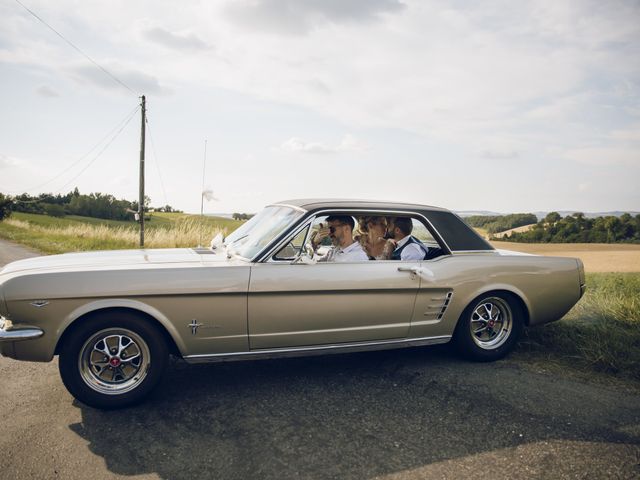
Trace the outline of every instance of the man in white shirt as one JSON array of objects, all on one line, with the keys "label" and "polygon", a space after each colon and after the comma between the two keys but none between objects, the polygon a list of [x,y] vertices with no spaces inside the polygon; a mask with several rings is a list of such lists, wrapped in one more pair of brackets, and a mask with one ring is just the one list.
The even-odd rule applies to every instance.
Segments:
[{"label": "man in white shirt", "polygon": [[391,255],[391,260],[413,261],[417,261],[425,259],[429,249],[419,240],[411,235],[413,228],[413,224],[411,218],[405,217],[398,217],[396,218],[391,218],[387,220],[387,236],[390,237],[396,246]]},{"label": "man in white shirt", "polygon": [[328,254],[318,260],[320,262],[354,262],[369,261],[368,257],[360,243],[353,240],[353,231],[355,224],[354,220],[351,216],[345,215],[337,215],[327,217],[328,227],[321,228],[312,240],[312,245],[315,251],[322,240],[328,236],[330,237],[334,246]]}]

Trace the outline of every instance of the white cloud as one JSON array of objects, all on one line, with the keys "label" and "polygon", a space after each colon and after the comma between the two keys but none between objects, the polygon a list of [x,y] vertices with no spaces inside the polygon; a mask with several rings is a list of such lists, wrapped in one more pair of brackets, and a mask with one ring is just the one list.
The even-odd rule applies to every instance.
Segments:
[{"label": "white cloud", "polygon": [[0,154],[0,169],[15,167],[22,167],[25,163],[24,161],[18,158],[4,154]]},{"label": "white cloud", "polygon": [[364,143],[351,135],[345,135],[340,143],[336,145],[330,145],[320,142],[308,142],[297,137],[291,137],[280,145],[280,150],[287,152],[315,154],[335,154],[345,152],[362,152],[368,150],[368,146]]},{"label": "white cloud", "polygon": [[36,91],[37,94],[46,98],[56,98],[60,96],[59,93],[50,87],[46,85],[41,85],[43,86],[38,87]]},{"label": "white cloud", "polygon": [[594,166],[625,166],[640,167],[640,151],[636,149],[613,147],[584,147],[570,150],[564,153],[564,158],[581,163]]},{"label": "white cloud", "polygon": [[77,81],[90,84],[104,89],[130,93],[125,85],[137,92],[148,94],[166,95],[172,93],[171,89],[161,84],[158,78],[154,76],[136,69],[126,67],[110,63],[105,63],[107,71],[111,72],[114,77],[121,81],[124,85],[115,80],[96,67],[92,65],[83,64],[72,67],[70,71]]},{"label": "white cloud", "polygon": [[[30,7],[134,89],[157,98],[152,104],[158,123],[158,149],[169,143],[176,148],[170,153],[186,165],[171,181],[199,168],[188,163],[200,155],[184,153],[195,140],[217,131],[225,157],[243,159],[251,154],[277,163],[283,153],[336,155],[368,149],[347,138],[330,140],[336,131],[356,131],[365,138],[376,138],[376,152],[369,152],[368,162],[385,162],[382,156],[403,148],[408,156],[456,159],[456,167],[471,169],[478,179],[497,173],[474,169],[480,158],[511,161],[534,176],[552,164],[559,182],[576,183],[565,176],[580,163],[583,184],[599,185],[593,175],[607,165],[612,179],[627,182],[637,172],[640,110],[640,63],[636,62],[640,40],[640,5],[632,2],[518,2],[488,1],[481,4],[443,0],[259,0],[186,3],[177,9],[172,1],[86,2],[32,0]],[[35,110],[24,123],[39,133],[56,130],[50,118],[54,108],[70,106],[68,111],[57,111],[72,123],[89,91],[97,111],[105,111],[120,87],[16,5],[0,4],[0,61],[7,72],[19,72],[0,98],[5,103],[19,91],[21,78],[30,78],[30,94],[41,85],[52,85],[65,95],[39,116]],[[5,151],[43,160],[40,166],[56,172],[53,156],[64,157],[66,145],[45,153],[28,150],[47,147],[34,142],[12,145],[11,118],[1,122],[0,141]],[[90,137],[84,128],[64,130],[68,143],[77,144]],[[237,102],[237,108],[222,121],[216,115],[218,103]],[[274,196],[272,182],[260,182],[261,200]],[[473,204],[456,191],[442,187],[442,196]],[[620,190],[612,186],[599,198],[621,199]],[[520,183],[519,198],[541,198]],[[353,184],[358,172],[345,171],[345,184]],[[253,141],[234,143],[236,131]],[[269,151],[292,131],[302,132]],[[514,183],[510,173],[500,172],[504,184]],[[549,202],[558,189],[549,182]],[[286,123],[293,115],[301,128]],[[494,206],[505,199],[496,192]],[[175,96],[157,99],[172,90]],[[186,198],[185,188],[174,188]],[[425,192],[416,186],[416,198]]]},{"label": "white cloud", "polygon": [[625,141],[632,142],[640,142],[640,124],[634,124],[636,125],[631,125],[627,128],[615,130],[610,133],[609,138],[613,140]]},{"label": "white cloud", "polygon": [[405,5],[397,0],[237,0],[226,4],[224,10],[225,16],[241,26],[280,34],[303,34],[327,24],[335,23],[368,22],[379,18],[381,14],[398,12],[404,9]]},{"label": "white cloud", "polygon": [[143,36],[153,42],[172,49],[183,50],[205,50],[211,47],[195,34],[191,32],[179,33],[181,32],[173,32],[158,26],[150,27],[143,30]]},{"label": "white cloud", "polygon": [[516,150],[484,150],[480,152],[480,156],[487,159],[508,160],[514,159],[518,158],[519,154]]}]

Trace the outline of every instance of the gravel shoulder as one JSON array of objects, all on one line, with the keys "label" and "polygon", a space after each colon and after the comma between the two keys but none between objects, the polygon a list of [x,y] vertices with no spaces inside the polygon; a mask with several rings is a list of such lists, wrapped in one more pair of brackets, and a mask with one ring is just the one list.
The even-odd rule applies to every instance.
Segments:
[{"label": "gravel shoulder", "polygon": [[[191,366],[176,360],[149,402],[134,408],[111,412],[96,411],[74,401],[60,382],[56,361],[42,365],[0,358],[0,401],[4,409],[0,422],[0,478],[135,479],[251,478],[368,479],[469,478],[505,479],[534,478],[640,478],[640,393],[634,385],[610,384],[557,371],[523,367],[522,362],[508,359],[491,364],[471,364],[454,357],[445,346],[294,359]],[[17,253],[2,240],[0,244],[0,265]]]}]

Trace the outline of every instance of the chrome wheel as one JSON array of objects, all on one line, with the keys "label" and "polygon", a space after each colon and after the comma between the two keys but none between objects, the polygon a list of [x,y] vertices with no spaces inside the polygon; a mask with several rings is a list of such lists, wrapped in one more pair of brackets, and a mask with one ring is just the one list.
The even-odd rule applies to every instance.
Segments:
[{"label": "chrome wheel", "polygon": [[472,311],[469,325],[471,332],[471,337],[476,345],[481,348],[487,350],[492,350],[498,348],[506,342],[510,335],[512,328],[513,318],[511,309],[508,303],[503,299],[499,297],[488,297],[480,302]]},{"label": "chrome wheel", "polygon": [[119,328],[109,328],[98,332],[91,336],[83,345],[78,356],[78,366],[81,378],[90,388],[102,394],[113,395],[121,395],[134,389],[144,381],[150,366],[151,359],[149,347],[142,337],[130,330]]}]

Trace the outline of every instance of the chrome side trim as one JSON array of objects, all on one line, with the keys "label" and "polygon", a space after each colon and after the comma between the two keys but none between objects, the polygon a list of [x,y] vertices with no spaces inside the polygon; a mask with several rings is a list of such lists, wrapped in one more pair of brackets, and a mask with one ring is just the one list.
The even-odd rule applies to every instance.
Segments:
[{"label": "chrome side trim", "polygon": [[262,359],[269,359],[291,357],[358,352],[411,347],[446,343],[451,340],[451,335],[427,337],[393,340],[325,345],[289,348],[263,349],[241,352],[194,355],[190,355],[182,358],[190,364]]}]

